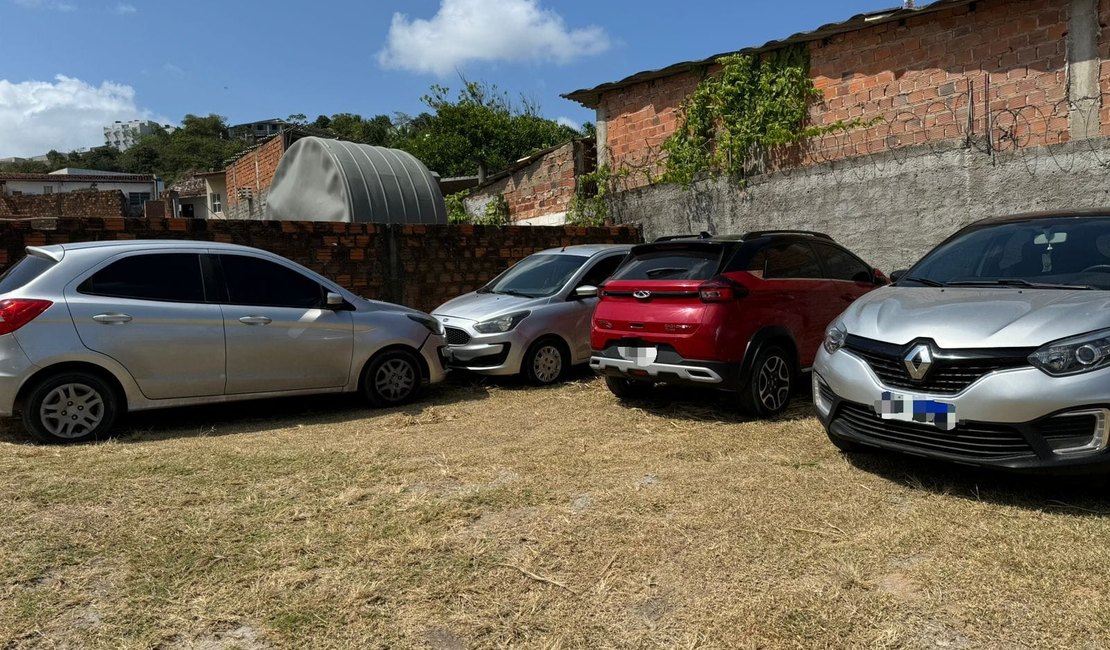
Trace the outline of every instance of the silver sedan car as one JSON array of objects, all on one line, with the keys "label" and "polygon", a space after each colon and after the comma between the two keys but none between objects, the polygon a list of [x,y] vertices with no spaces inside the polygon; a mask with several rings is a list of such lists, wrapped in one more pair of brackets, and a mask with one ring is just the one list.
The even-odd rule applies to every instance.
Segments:
[{"label": "silver sedan car", "polygon": [[119,241],[28,247],[26,256],[0,276],[0,415],[21,414],[25,427],[45,442],[76,442],[104,436],[122,412],[277,396],[360,391],[373,406],[396,405],[411,399],[423,384],[441,382],[445,373],[440,354],[446,344],[440,324],[427,314],[392,304],[365,300],[311,271],[277,255],[248,247],[195,241]]},{"label": "silver sedan car", "polygon": [[630,249],[631,245],[576,245],[542,251],[525,258],[478,290],[448,301],[432,312],[445,326],[452,365],[487,375],[522,375],[535,384],[549,384],[559,381],[570,366],[588,362],[591,354],[589,340],[592,312],[597,303],[598,287],[615,271]]}]

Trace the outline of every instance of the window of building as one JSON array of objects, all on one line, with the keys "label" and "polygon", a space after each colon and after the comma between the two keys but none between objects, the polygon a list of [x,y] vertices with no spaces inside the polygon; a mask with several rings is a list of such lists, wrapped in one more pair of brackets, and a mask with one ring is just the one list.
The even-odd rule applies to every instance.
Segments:
[{"label": "window of building", "polygon": [[132,210],[137,210],[141,211],[146,202],[151,199],[151,193],[147,192],[133,192],[129,194],[129,205]]},{"label": "window of building", "polygon": [[53,186],[49,185],[45,185],[44,187],[43,185],[43,193],[44,195],[48,195],[53,193]]},{"label": "window of building", "polygon": [[24,192],[17,190],[13,190],[11,193],[12,196],[22,196]]},{"label": "window of building", "polygon": [[211,213],[218,213],[222,212],[222,197],[220,193],[211,193],[210,196]]}]

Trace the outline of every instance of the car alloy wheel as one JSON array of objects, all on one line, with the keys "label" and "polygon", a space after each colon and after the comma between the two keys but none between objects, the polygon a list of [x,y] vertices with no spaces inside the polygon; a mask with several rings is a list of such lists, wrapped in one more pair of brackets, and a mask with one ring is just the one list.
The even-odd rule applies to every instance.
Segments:
[{"label": "car alloy wheel", "polygon": [[766,411],[774,413],[782,410],[789,401],[791,389],[790,369],[787,361],[778,355],[773,355],[766,358],[758,371],[756,388],[759,400]]},{"label": "car alloy wheel", "polygon": [[399,358],[390,360],[380,365],[374,377],[375,389],[389,401],[400,401],[406,398],[412,391],[416,383],[415,370],[409,362]]},{"label": "car alloy wheel", "polygon": [[88,373],[77,371],[49,377],[36,384],[30,391],[23,406],[23,418],[26,428],[44,442],[55,443],[70,443],[95,439],[110,430],[117,416],[117,398],[111,387],[98,377]]},{"label": "car alloy wheel", "polygon": [[561,352],[554,346],[549,344],[540,348],[536,353],[533,359],[533,373],[537,380],[542,383],[551,383],[557,380],[561,373],[562,369],[562,357]]}]

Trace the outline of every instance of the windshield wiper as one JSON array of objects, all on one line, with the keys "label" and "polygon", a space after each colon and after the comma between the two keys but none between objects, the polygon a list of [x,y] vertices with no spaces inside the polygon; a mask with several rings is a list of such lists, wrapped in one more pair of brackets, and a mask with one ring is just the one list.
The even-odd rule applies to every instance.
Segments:
[{"label": "windshield wiper", "polygon": [[480,288],[475,291],[475,293],[482,294],[488,293],[492,293],[492,291],[487,285]]},{"label": "windshield wiper", "polygon": [[1015,286],[1031,288],[1044,289],[1085,290],[1094,290],[1095,287],[1088,285],[1076,285],[1057,283],[1045,283],[1033,282],[1019,278],[999,278],[1001,279],[986,280],[988,279],[978,280],[956,281],[946,283],[950,286]]},{"label": "windshield wiper", "polygon": [[527,293],[512,289],[506,289],[502,290],[490,290],[492,293],[508,295],[519,297],[534,298],[538,297],[536,295]]},{"label": "windshield wiper", "polygon": [[911,276],[905,276],[898,279],[899,283],[903,281],[910,281],[915,282],[932,287],[942,287],[946,286],[946,283],[939,282],[931,279]]}]

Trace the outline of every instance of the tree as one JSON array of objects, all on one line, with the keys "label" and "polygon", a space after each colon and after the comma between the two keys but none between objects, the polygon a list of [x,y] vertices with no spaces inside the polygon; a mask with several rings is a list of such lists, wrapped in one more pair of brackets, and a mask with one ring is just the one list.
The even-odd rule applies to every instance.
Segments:
[{"label": "tree", "polygon": [[444,176],[461,176],[496,171],[533,152],[565,142],[581,135],[576,131],[540,116],[535,103],[523,99],[519,107],[495,87],[463,79],[463,87],[455,100],[450,100],[450,89],[436,84],[422,100],[434,111],[410,118],[398,128],[397,147],[412,153],[431,169]]}]

